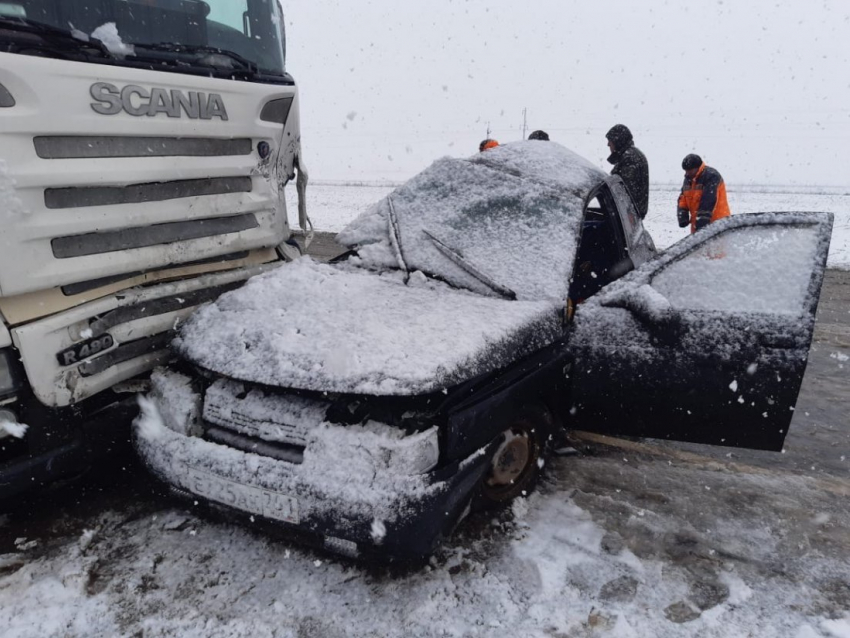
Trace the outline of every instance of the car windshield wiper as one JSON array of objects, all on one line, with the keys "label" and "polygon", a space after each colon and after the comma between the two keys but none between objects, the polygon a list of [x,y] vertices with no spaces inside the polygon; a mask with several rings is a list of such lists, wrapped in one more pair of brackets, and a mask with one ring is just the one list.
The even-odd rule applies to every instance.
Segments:
[{"label": "car windshield wiper", "polygon": [[403,254],[402,249],[401,238],[398,220],[392,198],[393,197],[389,196],[387,198],[389,210],[388,224],[391,243],[397,262],[405,274],[405,284],[409,279],[409,269]]},{"label": "car windshield wiper", "polygon": [[[193,62],[221,70],[232,71],[243,71],[253,74],[259,74],[259,69],[257,64],[235,52],[225,49],[201,45],[193,45],[162,42],[164,43],[133,43],[134,48],[152,51],[165,52],[198,56]],[[220,62],[228,62],[216,64],[215,56],[221,56]]]},{"label": "car windshield wiper", "polygon": [[30,34],[38,36],[45,44],[29,41],[19,46],[27,47],[42,48],[55,51],[70,50],[83,53],[90,53],[102,57],[111,57],[109,51],[100,40],[86,36],[82,37],[75,35],[71,30],[58,27],[26,18],[18,17],[0,16],[0,29]]},{"label": "car windshield wiper", "polygon": [[468,261],[459,253],[448,246],[442,241],[423,227],[422,232],[433,242],[437,249],[454,263],[478,280],[506,299],[516,300],[516,293],[512,290],[496,282]]}]

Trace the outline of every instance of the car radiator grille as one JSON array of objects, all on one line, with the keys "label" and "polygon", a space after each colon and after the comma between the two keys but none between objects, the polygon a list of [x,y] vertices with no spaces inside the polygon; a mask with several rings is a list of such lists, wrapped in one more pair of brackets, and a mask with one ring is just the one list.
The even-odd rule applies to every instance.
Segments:
[{"label": "car radiator grille", "polygon": [[304,451],[309,444],[311,430],[325,422],[328,401],[286,393],[278,393],[225,378],[220,378],[207,389],[204,396],[203,419],[206,439],[238,449],[298,464],[303,461]]},{"label": "car radiator grille", "polygon": [[205,422],[205,430],[204,439],[213,442],[225,445],[242,451],[256,454],[295,464],[303,464],[305,445],[296,445],[280,442],[271,442],[252,436],[242,434]]}]

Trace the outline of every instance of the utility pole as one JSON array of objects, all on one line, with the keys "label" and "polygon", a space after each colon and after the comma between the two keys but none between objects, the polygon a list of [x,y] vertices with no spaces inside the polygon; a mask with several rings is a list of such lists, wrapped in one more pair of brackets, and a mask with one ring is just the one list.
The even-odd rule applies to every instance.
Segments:
[{"label": "utility pole", "polygon": [[522,137],[521,139],[524,140],[526,139],[527,123],[527,108],[523,108],[523,113]]}]

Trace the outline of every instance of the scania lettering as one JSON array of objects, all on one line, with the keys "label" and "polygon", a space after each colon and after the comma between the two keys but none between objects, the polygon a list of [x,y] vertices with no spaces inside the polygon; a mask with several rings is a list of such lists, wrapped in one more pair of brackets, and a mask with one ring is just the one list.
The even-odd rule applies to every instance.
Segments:
[{"label": "scania lettering", "polygon": [[[91,94],[95,101],[91,106],[95,112],[105,115],[115,115],[123,111],[134,116],[145,116],[154,117],[161,113],[171,117],[180,117],[184,114],[191,119],[211,119],[217,117],[224,121],[229,119],[221,96],[217,94],[206,95],[192,90],[187,94],[174,88],[170,91],[160,88],[154,88],[149,91],[142,87],[133,85],[124,86],[120,91],[113,85],[106,83],[94,83],[91,88]],[[134,95],[137,101],[134,105]]]},{"label": "scania lettering", "polygon": [[0,338],[0,500],[81,471],[128,440],[137,393],[145,387],[150,369],[167,361],[175,328],[196,308],[299,253],[290,231],[283,192],[291,181],[298,192],[298,224],[310,238],[305,202],[307,178],[301,154],[299,97],[295,81],[286,71],[283,10],[277,0],[13,0],[0,2]]}]

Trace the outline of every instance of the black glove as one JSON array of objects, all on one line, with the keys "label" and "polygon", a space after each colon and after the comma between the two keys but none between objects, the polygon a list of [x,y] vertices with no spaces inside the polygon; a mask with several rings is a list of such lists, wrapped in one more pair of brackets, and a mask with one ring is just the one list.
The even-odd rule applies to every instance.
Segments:
[{"label": "black glove", "polygon": [[688,210],[679,208],[677,211],[678,219],[678,224],[681,229],[688,226],[690,222],[690,215]]},{"label": "black glove", "polygon": [[708,226],[711,222],[711,213],[704,213],[700,212],[697,217],[696,224],[696,230],[698,231]]}]

